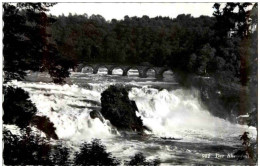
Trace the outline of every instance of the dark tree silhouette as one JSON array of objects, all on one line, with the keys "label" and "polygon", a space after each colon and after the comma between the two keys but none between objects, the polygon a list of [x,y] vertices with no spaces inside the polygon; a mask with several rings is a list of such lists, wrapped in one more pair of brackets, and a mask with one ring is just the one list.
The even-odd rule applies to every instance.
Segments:
[{"label": "dark tree silhouette", "polygon": [[70,152],[71,152],[69,148],[63,145],[62,146],[62,142],[57,143],[59,144],[53,146],[52,149],[51,155],[50,157],[52,161],[53,164],[56,165],[61,165],[65,166],[70,165],[72,164],[69,158],[70,156]]},{"label": "dark tree silhouette", "polygon": [[151,161],[147,160],[146,159],[144,155],[142,154],[144,153],[138,153],[134,155],[135,156],[130,157],[130,161],[125,161],[125,164],[128,165],[148,165],[155,166],[160,165],[160,161],[159,159],[155,159]]},{"label": "dark tree silhouette", "polygon": [[28,126],[27,128],[20,130],[21,135],[15,135],[5,128],[4,127],[3,134],[3,139],[4,147],[3,154],[4,164],[9,165],[70,165],[72,164],[69,158],[71,151],[65,146],[64,146],[62,142],[56,142],[55,144],[51,144],[50,141],[42,137],[38,134],[32,131]]},{"label": "dark tree silhouette", "polygon": [[30,128],[25,128],[27,129],[20,131],[22,132],[22,136],[13,135],[10,131],[6,130],[3,131],[3,139],[4,147],[3,154],[4,164],[7,165],[51,165],[52,162],[50,158],[51,148],[50,144],[43,138],[42,138],[38,135],[32,132]]},{"label": "dark tree silhouette", "polygon": [[29,125],[30,121],[37,111],[37,109],[33,103],[29,100],[29,94],[22,89],[20,88],[15,88],[8,86],[4,86],[3,89],[4,98],[3,107],[3,120],[4,124],[14,124],[20,127],[20,128],[24,128]]},{"label": "dark tree silhouette", "polygon": [[74,164],[79,165],[117,165],[120,163],[113,157],[112,157],[111,153],[106,152],[106,150],[105,146],[101,144],[100,140],[96,139],[95,139],[90,143],[84,143],[81,145],[80,152],[76,153],[75,157]]},{"label": "dark tree silhouette", "polygon": [[56,48],[54,44],[50,42],[50,32],[49,26],[56,20],[52,18],[47,16],[45,12],[49,10],[47,9],[55,4],[53,3],[18,3],[15,5],[11,3],[3,3],[3,7],[4,11],[3,16],[4,25],[3,30],[4,35],[3,42],[4,70],[5,81],[12,79],[23,79],[26,74],[25,71],[27,70],[38,71],[48,70],[55,83],[62,83],[64,78],[69,76],[68,68],[73,67],[73,64],[68,62],[65,58],[60,55]]}]

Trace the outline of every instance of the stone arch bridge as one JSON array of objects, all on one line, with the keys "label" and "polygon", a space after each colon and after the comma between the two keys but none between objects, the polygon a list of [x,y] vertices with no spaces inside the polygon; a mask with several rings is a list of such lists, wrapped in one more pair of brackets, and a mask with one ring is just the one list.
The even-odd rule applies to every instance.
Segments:
[{"label": "stone arch bridge", "polygon": [[153,69],[155,72],[155,78],[160,79],[164,78],[163,77],[163,73],[168,70],[173,71],[169,68],[165,67],[157,67],[150,65],[127,65],[109,64],[94,64],[86,63],[82,63],[78,65],[75,70],[77,72],[81,72],[83,68],[87,67],[91,67],[93,70],[93,74],[97,74],[99,69],[99,68],[103,67],[107,69],[108,73],[106,74],[111,75],[112,75],[113,70],[117,68],[120,68],[123,72],[122,76],[127,76],[128,71],[131,69],[137,69],[139,73],[139,77],[141,78],[145,78],[147,77],[147,73],[149,69]]}]

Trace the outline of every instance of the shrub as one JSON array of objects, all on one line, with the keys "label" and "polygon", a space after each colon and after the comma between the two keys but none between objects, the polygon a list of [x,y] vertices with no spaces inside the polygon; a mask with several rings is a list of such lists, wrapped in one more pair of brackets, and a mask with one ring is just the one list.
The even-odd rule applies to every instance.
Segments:
[{"label": "shrub", "polygon": [[76,153],[75,158],[74,164],[77,165],[117,165],[120,163],[113,157],[112,157],[111,153],[106,152],[106,150],[105,146],[101,144],[100,140],[96,139],[95,139],[90,143],[84,143],[81,145],[80,152]]},{"label": "shrub", "polygon": [[71,164],[69,158],[70,151],[67,147],[62,145],[62,142],[59,142],[57,145],[53,146],[51,156],[52,161],[54,165],[60,165],[64,166],[69,165]]},{"label": "shrub", "polygon": [[37,110],[37,109],[34,104],[33,104],[29,98],[29,94],[22,89],[20,88],[15,88],[8,86],[9,87],[4,86],[3,89],[4,96],[3,109],[4,113],[3,116],[3,120],[4,124],[14,124],[20,127],[20,128],[24,128],[29,125],[30,121],[35,114]]},{"label": "shrub", "polygon": [[141,153],[138,153],[136,154],[132,157],[130,157],[131,160],[130,161],[126,161],[125,164],[128,165],[151,165],[156,166],[160,164],[160,160],[159,159],[155,159],[151,161],[147,160],[146,160],[145,156]]},{"label": "shrub", "polygon": [[50,144],[43,138],[36,134],[33,134],[30,128],[25,128],[27,129],[22,130],[22,136],[13,135],[10,131],[6,130],[3,131],[3,139],[4,147],[3,154],[4,164],[7,165],[44,165],[48,164],[49,165],[52,163],[49,156],[50,156],[51,148]]}]

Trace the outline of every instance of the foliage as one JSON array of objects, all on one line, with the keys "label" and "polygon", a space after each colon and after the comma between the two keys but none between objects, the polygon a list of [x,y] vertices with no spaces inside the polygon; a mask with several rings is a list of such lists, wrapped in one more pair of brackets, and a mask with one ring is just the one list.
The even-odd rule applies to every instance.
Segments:
[{"label": "foliage", "polygon": [[74,163],[77,165],[117,165],[120,163],[113,157],[112,157],[111,153],[107,152],[105,146],[101,144],[100,140],[95,139],[90,143],[83,143],[80,148],[80,152],[76,153]]},{"label": "foliage", "polygon": [[[219,62],[217,69],[217,71],[221,71],[230,72],[229,76],[235,81],[237,77],[242,85],[248,85],[251,77],[256,77],[256,75],[252,70],[257,68],[257,63],[254,61],[257,57],[257,48],[255,45],[258,41],[256,40],[257,36],[257,12],[258,8],[256,2],[253,6],[251,3],[227,3],[223,9],[221,10],[220,4],[216,3],[214,6],[215,11],[213,14],[216,18],[216,22],[214,26],[215,35],[215,39],[212,44],[216,51],[216,62]],[[252,8],[249,10],[246,8]]]},{"label": "foliage", "polygon": [[4,164],[7,165],[50,165],[51,163],[50,157],[49,157],[51,148],[48,142],[42,138],[38,135],[34,135],[32,131],[28,128],[26,128],[26,129],[22,131],[22,136],[13,135],[10,131],[6,130],[3,131],[3,141],[4,145],[3,154]]},{"label": "foliage", "polygon": [[15,88],[8,86],[4,86],[3,89],[4,98],[3,107],[3,123],[6,124],[14,124],[20,127],[21,128],[28,126],[32,118],[35,114],[37,110],[37,109],[33,103],[29,100],[29,94],[22,89],[20,88]]},{"label": "foliage", "polygon": [[155,166],[160,165],[160,161],[159,159],[155,159],[151,161],[147,160],[146,160],[145,156],[141,153],[138,153],[134,155],[135,156],[130,157],[130,161],[126,161],[126,163],[125,161],[126,165],[147,165],[151,166],[149,165]]},{"label": "foliage", "polygon": [[[253,71],[257,68],[257,64],[255,60],[257,57],[257,22],[258,18],[257,11],[258,10],[257,3],[228,3],[223,7],[217,3],[214,4],[214,17],[202,16],[195,18],[190,15],[179,14],[177,18],[161,17],[149,18],[148,16],[138,17],[133,17],[125,16],[123,20],[117,20],[113,19],[109,22],[99,15],[74,15],[54,17],[48,17],[45,13],[52,4],[50,3],[19,3],[15,6],[4,2],[4,68],[6,79],[10,78],[15,78],[22,79],[25,74],[24,70],[31,70],[36,71],[48,70],[55,83],[62,83],[65,77],[69,76],[68,69],[73,67],[83,61],[94,62],[101,62],[127,64],[138,64],[141,62],[148,62],[156,66],[163,66],[167,65],[173,69],[188,74],[209,75],[221,77],[221,79],[228,79],[234,82],[239,82],[243,85],[247,85],[252,77],[257,77]],[[225,72],[229,73],[226,77],[221,75]]]},{"label": "foliage", "polygon": [[57,143],[59,144],[53,146],[52,149],[52,151],[50,157],[52,161],[53,164],[56,165],[60,165],[64,166],[71,165],[71,162],[69,158],[70,156],[70,152],[71,152],[69,148],[63,145],[62,146],[62,142]]},{"label": "foliage", "polygon": [[[255,60],[257,56],[257,31],[253,30],[257,23],[257,2],[253,5],[250,3],[227,3],[223,8],[217,3],[213,5],[214,11],[214,17],[202,16],[195,18],[190,15],[179,14],[177,18],[161,17],[149,18],[148,16],[138,17],[133,17],[125,16],[123,20],[116,20],[106,21],[101,15],[93,15],[89,17],[87,14],[81,15],[74,15],[70,14],[67,18],[63,15],[56,18],[57,20],[52,26],[52,40],[57,42],[58,48],[62,55],[72,59],[75,63],[79,63],[83,61],[128,64],[138,64],[141,62],[148,62],[156,66],[162,66],[167,65],[175,71],[180,71],[184,74],[210,75],[219,77],[225,81],[230,81],[239,83],[246,85],[250,81],[250,77],[257,77],[252,71],[257,68],[257,64]],[[229,74],[222,75],[226,72]],[[235,11],[238,7],[238,12]]]},{"label": "foliage", "polygon": [[34,132],[28,127],[21,130],[20,129],[21,135],[15,135],[6,129],[3,130],[3,141],[4,145],[3,154],[4,164],[7,165],[70,165],[69,155],[70,151],[67,147],[63,146],[61,142],[58,142],[57,145],[53,145],[46,139],[42,137],[38,134]]},{"label": "foliage", "polygon": [[[214,22],[214,18],[203,16],[198,18],[194,18],[189,15],[181,15],[174,19],[167,17],[161,17],[149,18],[147,15],[140,18],[125,16],[124,20],[113,20],[110,22],[106,21],[102,16],[97,15],[93,15],[89,17],[86,15],[69,15],[67,18],[63,15],[56,18],[58,20],[52,26],[52,32],[53,40],[57,42],[59,51],[65,56],[72,58],[76,62],[84,61],[93,62],[102,62],[127,63],[136,64],[142,62],[149,62],[157,66],[163,66],[167,64],[167,60],[171,59],[172,56],[177,56],[181,53],[186,54],[192,53],[204,44],[205,44],[206,39],[212,36],[211,26]],[[178,57],[182,59],[182,56]]]},{"label": "foliage", "polygon": [[[106,151],[106,147],[102,144],[100,140],[96,139],[89,143],[85,142],[81,144],[79,152],[74,153],[75,158],[72,160],[70,159],[72,151],[61,141],[56,142],[55,144],[51,144],[51,142],[34,132],[28,127],[27,128],[20,130],[21,135],[15,135],[5,128],[4,127],[3,134],[3,143],[4,147],[3,152],[3,160],[5,165],[119,165],[120,161],[111,155],[112,154]],[[125,165],[153,165],[155,166],[160,164],[160,159],[147,160],[142,153],[138,153],[134,156],[130,157],[130,161],[124,161]]]},{"label": "foliage", "polygon": [[3,42],[4,47],[3,50],[4,61],[4,65],[3,72],[4,70],[5,81],[12,79],[23,79],[26,74],[25,71],[27,70],[38,71],[47,70],[54,79],[54,82],[58,83],[62,83],[64,78],[69,76],[69,72],[66,71],[71,67],[73,67],[72,63],[68,63],[65,58],[60,55],[56,48],[55,44],[50,42],[50,25],[56,20],[52,18],[47,16],[45,12],[49,10],[47,9],[55,4],[51,3],[16,3],[16,5],[9,3],[3,3],[3,7],[4,11],[3,16],[4,25],[3,30],[4,35]]}]

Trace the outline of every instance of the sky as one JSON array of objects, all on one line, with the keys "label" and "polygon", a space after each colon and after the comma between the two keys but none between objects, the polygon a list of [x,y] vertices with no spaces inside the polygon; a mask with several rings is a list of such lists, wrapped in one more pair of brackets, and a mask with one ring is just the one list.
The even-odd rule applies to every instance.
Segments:
[{"label": "sky", "polygon": [[202,15],[212,16],[213,11],[214,11],[212,7],[214,3],[59,3],[54,6],[50,8],[50,14],[58,16],[64,14],[66,17],[70,13],[82,14],[86,13],[89,17],[93,14],[98,14],[103,16],[107,20],[115,19],[119,20],[124,18],[125,15],[128,15],[130,17],[134,16],[141,17],[144,15],[151,17],[162,16],[168,16],[172,18],[176,18],[180,14],[190,14],[194,17],[198,17]]}]

